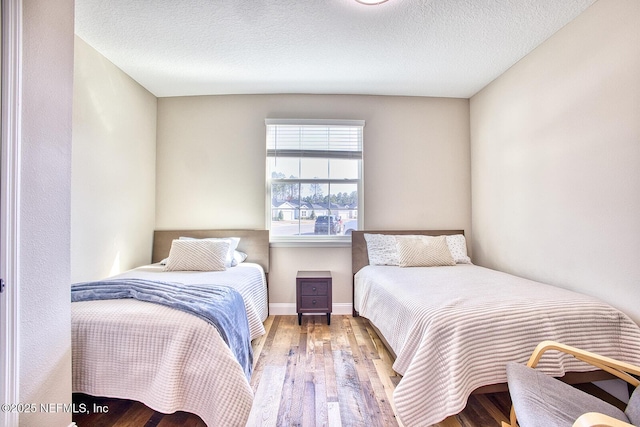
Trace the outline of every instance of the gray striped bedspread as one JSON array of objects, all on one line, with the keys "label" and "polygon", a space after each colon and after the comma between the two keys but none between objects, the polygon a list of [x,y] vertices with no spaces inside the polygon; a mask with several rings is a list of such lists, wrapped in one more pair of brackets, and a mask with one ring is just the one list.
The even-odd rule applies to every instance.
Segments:
[{"label": "gray striped bedspread", "polygon": [[[459,412],[465,407],[468,396],[478,387],[506,382],[505,364],[510,361],[525,363],[538,343],[544,340],[554,340],[635,364],[640,363],[640,328],[626,315],[596,298],[473,265],[458,265],[443,267],[422,267],[404,268],[389,266],[366,266],[355,275],[354,307],[379,329],[398,357],[392,368],[403,376],[393,395],[399,418],[406,426],[429,426]],[[568,372],[581,372],[593,370],[591,366],[555,351],[545,354],[538,367],[550,375],[561,376]]]}]

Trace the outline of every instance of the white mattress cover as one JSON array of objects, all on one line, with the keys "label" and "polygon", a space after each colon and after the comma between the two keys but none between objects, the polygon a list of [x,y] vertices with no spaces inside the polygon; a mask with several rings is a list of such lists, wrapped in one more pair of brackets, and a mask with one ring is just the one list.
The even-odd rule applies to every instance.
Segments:
[{"label": "white mattress cover", "polygon": [[[355,275],[354,307],[376,326],[397,355],[393,368],[403,376],[394,393],[394,402],[400,418],[405,425],[429,426],[463,410],[470,392],[481,386],[506,382],[505,364],[510,361],[525,363],[538,343],[547,339],[554,340],[632,363],[640,363],[640,328],[623,313],[595,298],[474,265],[459,265],[447,267],[424,267],[404,268],[388,266],[366,266]],[[570,371],[579,372],[595,369],[570,357],[553,352],[544,356],[538,367],[551,375],[560,376]]]},{"label": "white mattress cover", "polygon": [[[208,426],[244,426],[249,415],[253,400],[253,392],[241,367],[214,326],[193,315],[161,305],[130,299],[72,302],[72,333],[73,391],[92,395],[137,400],[160,412],[171,413],[179,410],[198,414]],[[214,276],[217,284],[228,284],[235,281],[234,287],[243,295],[248,313],[252,310],[252,337],[265,333],[261,320],[263,315],[262,298],[266,307],[266,284],[263,270],[258,264],[243,264]],[[135,277],[187,283],[206,283],[212,272],[170,272],[159,274],[162,268],[154,265],[135,269],[114,277]],[[252,290],[248,282],[255,282],[256,271],[263,278],[257,282],[265,291]],[[256,318],[262,329],[255,327]]]}]

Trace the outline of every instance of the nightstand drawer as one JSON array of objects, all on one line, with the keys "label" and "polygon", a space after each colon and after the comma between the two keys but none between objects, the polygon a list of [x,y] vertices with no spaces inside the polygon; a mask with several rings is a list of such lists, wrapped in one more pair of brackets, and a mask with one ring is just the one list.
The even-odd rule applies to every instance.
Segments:
[{"label": "nightstand drawer", "polygon": [[301,305],[300,309],[305,310],[317,310],[321,312],[326,312],[331,310],[328,307],[328,296],[301,296]]},{"label": "nightstand drawer", "polygon": [[302,296],[313,295],[328,295],[328,282],[310,281],[305,281],[301,280],[300,287],[300,291]]}]

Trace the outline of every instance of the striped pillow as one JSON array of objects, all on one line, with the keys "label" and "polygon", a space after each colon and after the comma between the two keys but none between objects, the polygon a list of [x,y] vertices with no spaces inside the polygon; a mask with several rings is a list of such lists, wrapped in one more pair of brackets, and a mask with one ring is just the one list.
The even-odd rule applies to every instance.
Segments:
[{"label": "striped pillow", "polygon": [[444,266],[455,265],[456,263],[452,256],[447,244],[446,236],[396,236],[398,254],[400,267],[421,267]]},{"label": "striped pillow", "polygon": [[229,243],[225,241],[205,240],[181,240],[177,239],[172,242],[169,256],[163,271],[221,271],[226,270],[226,260],[229,247]]},{"label": "striped pillow", "polygon": [[[227,238],[204,238],[204,240],[216,240],[225,241],[229,243],[229,248],[226,256],[225,265],[228,268],[234,266],[238,264],[237,260],[235,260],[235,252],[240,240],[240,237],[229,237]],[[181,236],[178,238],[181,240],[200,240],[192,237]]]}]

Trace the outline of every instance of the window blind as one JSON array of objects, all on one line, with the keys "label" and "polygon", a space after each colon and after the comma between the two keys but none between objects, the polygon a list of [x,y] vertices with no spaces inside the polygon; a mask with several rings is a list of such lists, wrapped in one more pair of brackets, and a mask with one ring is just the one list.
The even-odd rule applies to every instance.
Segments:
[{"label": "window blind", "polygon": [[358,120],[337,120],[331,121],[321,120],[267,119],[265,123],[267,128],[267,157],[305,157],[356,159],[362,159],[363,132],[364,121]]}]

